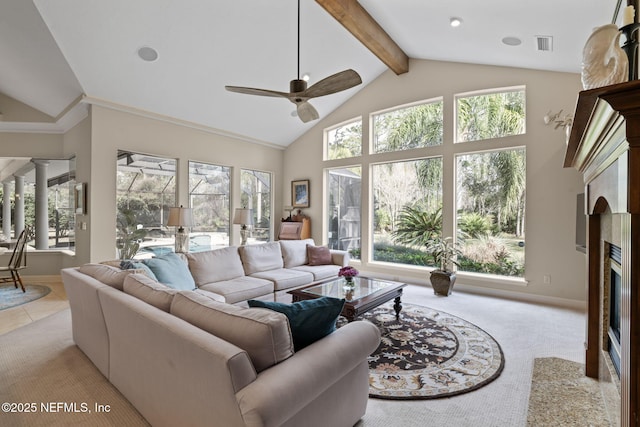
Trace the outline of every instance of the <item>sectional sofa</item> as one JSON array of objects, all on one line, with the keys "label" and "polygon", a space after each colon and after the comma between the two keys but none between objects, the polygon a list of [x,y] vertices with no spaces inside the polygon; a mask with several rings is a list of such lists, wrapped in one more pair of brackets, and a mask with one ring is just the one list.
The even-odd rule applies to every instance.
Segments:
[{"label": "sectional sofa", "polygon": [[[332,277],[336,277],[340,268],[349,264],[350,257],[348,251],[334,250],[315,246],[313,239],[284,240],[255,245],[225,248],[202,252],[187,254],[188,267],[197,287],[223,296],[226,302],[234,304],[245,300],[267,297],[271,297],[291,289]],[[328,258],[322,257],[321,253],[328,254]]]},{"label": "sectional sofa", "polygon": [[[257,266],[273,266],[273,244],[266,244],[261,249],[237,251],[243,261],[251,261],[251,267],[241,276],[204,281],[194,290],[179,290],[155,281],[141,270],[124,270],[104,264],[90,264],[77,268],[62,269],[61,273],[71,308],[74,341],[104,375],[136,408],[154,426],[328,426],[353,426],[365,414],[368,396],[368,371],[367,356],[377,348],[380,338],[379,329],[367,322],[352,322],[296,352],[288,319],[284,314],[262,308],[245,308],[228,302],[239,302],[239,293],[229,291],[232,281],[238,286],[257,281],[270,280],[273,287],[255,287],[241,295],[265,295],[294,286],[294,276],[307,280],[325,277],[325,268],[308,270],[309,263],[298,265],[290,258],[287,265],[301,274],[284,273],[286,257],[282,256],[282,267],[260,271]],[[226,247],[221,253],[187,256],[195,278],[202,278],[211,261],[220,267],[228,265],[231,249]]]}]

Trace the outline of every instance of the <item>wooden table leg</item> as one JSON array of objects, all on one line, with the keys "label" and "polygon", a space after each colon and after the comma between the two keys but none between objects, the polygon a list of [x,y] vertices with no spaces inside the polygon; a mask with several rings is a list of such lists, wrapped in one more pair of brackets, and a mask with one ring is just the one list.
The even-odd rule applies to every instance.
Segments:
[{"label": "wooden table leg", "polygon": [[399,319],[399,315],[401,311],[402,307],[401,302],[401,296],[399,296],[395,298],[394,303],[394,309],[396,313],[396,319]]}]

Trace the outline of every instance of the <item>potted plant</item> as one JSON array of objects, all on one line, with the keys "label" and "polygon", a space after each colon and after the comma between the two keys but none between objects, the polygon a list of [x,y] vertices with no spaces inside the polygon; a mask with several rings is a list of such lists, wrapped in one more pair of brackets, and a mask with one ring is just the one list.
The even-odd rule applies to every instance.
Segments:
[{"label": "potted plant", "polygon": [[439,237],[428,240],[426,247],[426,251],[434,260],[439,267],[438,269],[432,271],[430,275],[430,280],[435,294],[445,296],[450,295],[456,279],[455,273],[452,269],[454,265],[458,266],[457,257],[462,254],[451,237],[441,238]]},{"label": "potted plant", "polygon": [[127,209],[122,209],[118,211],[117,220],[117,241],[116,243],[120,259],[133,259],[133,258],[139,250],[140,244],[148,232],[145,229],[137,226],[136,216],[134,211]]}]

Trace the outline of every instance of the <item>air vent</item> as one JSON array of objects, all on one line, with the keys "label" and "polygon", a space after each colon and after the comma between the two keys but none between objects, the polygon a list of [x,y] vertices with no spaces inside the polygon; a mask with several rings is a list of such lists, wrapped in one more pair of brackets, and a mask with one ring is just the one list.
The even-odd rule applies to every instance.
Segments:
[{"label": "air vent", "polygon": [[549,52],[553,50],[553,37],[551,36],[535,36],[536,40],[536,50],[538,51],[545,52]]}]

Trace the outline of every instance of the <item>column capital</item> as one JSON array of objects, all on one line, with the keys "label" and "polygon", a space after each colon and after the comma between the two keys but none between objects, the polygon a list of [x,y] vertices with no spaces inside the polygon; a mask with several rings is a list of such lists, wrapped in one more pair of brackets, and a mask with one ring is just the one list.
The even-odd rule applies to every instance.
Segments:
[{"label": "column capital", "polygon": [[51,163],[50,161],[46,159],[41,159],[33,158],[32,157],[31,162],[37,165],[43,166],[47,166]]}]

